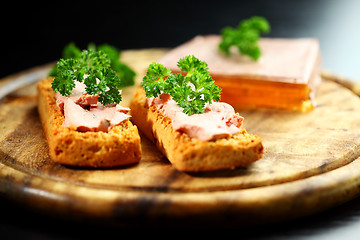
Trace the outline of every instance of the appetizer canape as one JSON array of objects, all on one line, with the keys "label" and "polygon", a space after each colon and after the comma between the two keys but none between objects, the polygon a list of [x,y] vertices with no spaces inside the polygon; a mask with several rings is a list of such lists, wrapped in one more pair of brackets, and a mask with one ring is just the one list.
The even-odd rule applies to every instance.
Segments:
[{"label": "appetizer canape", "polygon": [[118,104],[121,100],[120,89],[122,85],[119,77],[110,67],[110,61],[105,53],[100,51],[84,50],[78,58],[61,59],[57,64],[54,77],[49,77],[39,82],[37,86],[38,92],[38,109],[49,147],[50,157],[56,162],[67,165],[93,167],[111,167],[135,163],[139,161],[141,157],[140,139],[137,128],[130,121],[129,109],[123,107]]},{"label": "appetizer canape", "polygon": [[241,127],[244,118],[237,114],[231,105],[219,101],[221,89],[215,85],[213,80],[209,74],[207,64],[193,56],[187,56],[179,60],[178,65],[181,71],[187,74],[173,74],[169,69],[158,63],[152,63],[149,67],[142,83],[143,88],[137,90],[130,104],[132,111],[132,120],[147,137],[153,141],[160,150],[178,170],[192,172],[232,169],[249,164],[261,158],[263,151],[263,146],[260,138],[254,135],[248,134],[245,129]]}]

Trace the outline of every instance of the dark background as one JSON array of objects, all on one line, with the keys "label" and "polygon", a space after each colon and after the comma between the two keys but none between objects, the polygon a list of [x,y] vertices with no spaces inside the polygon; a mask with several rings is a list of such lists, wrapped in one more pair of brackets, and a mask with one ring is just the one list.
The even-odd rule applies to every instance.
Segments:
[{"label": "dark background", "polygon": [[[19,2],[3,4],[0,16],[0,39],[1,47],[0,78],[36,66],[60,59],[62,47],[70,42],[75,42],[80,48],[85,48],[90,41],[97,44],[108,43],[122,49],[136,49],[141,48],[174,47],[199,34],[209,34],[218,33],[225,26],[236,26],[242,19],[257,15],[267,17],[273,29],[268,37],[286,37],[290,38],[307,37],[319,38],[323,57],[323,67],[337,73],[360,81],[359,55],[360,51],[360,0],[306,0],[292,1],[288,0],[216,1],[208,1],[173,1],[154,3],[149,1],[135,2],[120,1],[107,3],[98,1],[94,3],[89,1],[84,5],[74,7],[75,2],[57,2],[36,4]],[[75,222],[70,219],[59,219],[55,216],[37,213],[7,201],[5,197],[0,195],[0,238],[41,239],[74,239],[94,237],[102,238],[106,236],[116,238],[137,236],[150,233],[163,236],[166,230],[159,226],[155,229],[150,229],[143,225],[128,229]],[[245,229],[239,226],[237,232],[231,232],[232,237],[272,239],[355,239],[360,236],[360,198],[346,204],[317,215],[289,221],[278,224]],[[195,232],[187,232],[180,228],[174,228],[170,237],[177,235],[184,237]],[[218,223],[210,229],[200,231],[201,236],[208,235],[216,227],[228,227]],[[189,225],[193,228],[208,227],[199,223]]]},{"label": "dark background", "polygon": [[299,1],[283,0],[267,1],[263,0],[241,1],[230,0],[214,1],[207,1],[162,1],[155,3],[148,1],[92,2],[88,1],[85,5],[72,6],[70,2],[58,2],[54,4],[42,3],[38,6],[32,3],[27,6],[21,5],[21,11],[18,6],[10,7],[4,6],[1,16],[1,42],[2,40],[0,78],[19,71],[56,60],[61,57],[61,50],[67,43],[72,42],[84,49],[90,41],[97,44],[108,43],[120,49],[152,48],[161,47],[173,48],[199,34],[217,34],[225,26],[237,26],[240,20],[256,15],[267,17],[272,27],[271,33],[265,36],[274,37],[314,37],[319,39],[323,56],[323,67],[338,73],[356,79],[360,72],[358,57],[360,50],[359,12],[360,8],[360,1],[352,0],[303,0]]}]

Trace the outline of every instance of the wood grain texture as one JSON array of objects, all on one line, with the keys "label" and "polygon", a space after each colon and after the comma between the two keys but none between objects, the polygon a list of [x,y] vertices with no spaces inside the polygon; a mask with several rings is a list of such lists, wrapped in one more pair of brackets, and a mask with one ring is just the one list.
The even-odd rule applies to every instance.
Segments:
[{"label": "wood grain texture", "polygon": [[[143,156],[139,163],[119,168],[99,169],[73,168],[54,163],[49,157],[47,145],[37,111],[35,84],[23,88],[7,96],[0,104],[0,196],[4,196],[32,208],[66,217],[72,217],[107,220],[124,224],[135,224],[139,221],[165,223],[189,224],[189,220],[214,221],[230,221],[231,223],[250,224],[286,219],[317,212],[347,201],[359,195],[360,177],[360,99],[346,88],[331,81],[323,81],[316,98],[318,105],[314,111],[306,114],[267,109],[261,109],[249,111],[238,110],[245,118],[245,127],[249,133],[256,134],[262,138],[265,151],[262,159],[248,166],[234,170],[191,174],[177,171],[149,140],[141,136]],[[167,51],[160,49],[124,51],[121,57],[137,71],[137,84],[141,81],[148,65],[163,55]],[[129,103],[136,86],[124,90],[124,106]]]}]

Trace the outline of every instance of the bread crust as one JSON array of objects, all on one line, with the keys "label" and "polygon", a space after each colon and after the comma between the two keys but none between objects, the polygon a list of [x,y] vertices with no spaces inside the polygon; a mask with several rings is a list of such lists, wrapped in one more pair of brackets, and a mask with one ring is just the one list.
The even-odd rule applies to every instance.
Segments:
[{"label": "bread crust", "polygon": [[196,139],[191,139],[187,134],[174,131],[171,124],[171,120],[167,117],[162,115],[155,107],[147,107],[145,93],[140,87],[135,93],[130,105],[132,112],[132,122],[137,125],[140,130],[151,140],[155,143],[158,148],[178,170],[190,172],[209,171],[225,169],[233,169],[237,167],[244,166],[257,160],[262,157],[263,149],[262,141],[259,137],[247,133],[245,129],[241,129],[240,133],[236,134],[229,138],[212,141],[204,141]]},{"label": "bread crust", "polygon": [[67,165],[87,167],[111,167],[136,163],[141,159],[141,151],[140,138],[137,127],[132,124],[128,119],[124,121],[119,125],[114,127],[108,132],[79,132],[74,129],[63,127],[64,116],[60,109],[56,106],[55,92],[52,90],[51,85],[53,78],[47,78],[37,83],[38,97],[38,110],[44,131],[49,147],[50,157],[56,162]]}]

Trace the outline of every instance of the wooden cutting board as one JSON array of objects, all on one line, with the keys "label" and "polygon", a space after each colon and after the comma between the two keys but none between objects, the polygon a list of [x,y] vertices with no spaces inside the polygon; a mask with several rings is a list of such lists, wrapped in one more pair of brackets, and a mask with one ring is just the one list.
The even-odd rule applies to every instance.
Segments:
[{"label": "wooden cutting board", "polygon": [[[250,224],[271,222],[310,214],[324,210],[347,201],[359,195],[360,188],[360,99],[352,91],[333,81],[323,80],[316,98],[318,107],[310,113],[298,113],[267,109],[250,110],[246,111],[238,110],[241,115],[245,117],[245,127],[248,131],[261,137],[265,148],[263,158],[249,166],[230,171],[220,171],[205,173],[186,173],[177,171],[149,140],[142,136],[142,147],[143,155],[139,164],[119,168],[99,169],[78,168],[63,166],[55,163],[49,158],[47,145],[37,111],[35,84],[28,85],[6,96],[0,104],[0,195],[30,208],[58,216],[133,225],[138,223],[155,224],[178,224],[185,225],[197,222],[219,224]],[[141,80],[148,65],[162,56],[167,51],[162,49],[123,51],[122,59],[137,71],[137,85]],[[3,79],[0,87],[27,77],[46,72],[49,66],[44,66]],[[123,105],[128,105],[135,87],[131,87],[123,91]]]}]

